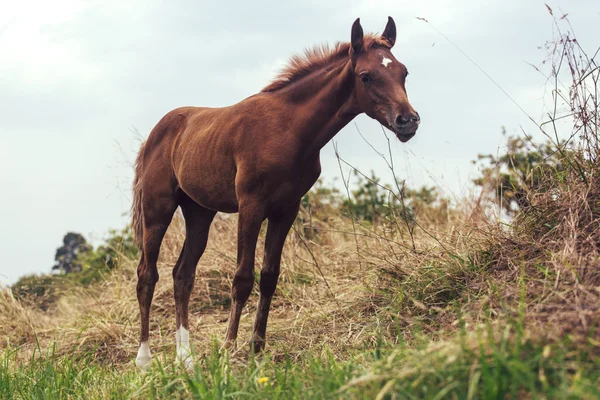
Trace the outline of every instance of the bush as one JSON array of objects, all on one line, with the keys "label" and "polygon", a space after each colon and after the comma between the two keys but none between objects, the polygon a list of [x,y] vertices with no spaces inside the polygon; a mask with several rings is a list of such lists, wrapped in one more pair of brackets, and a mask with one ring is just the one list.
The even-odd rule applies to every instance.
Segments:
[{"label": "bush", "polygon": [[72,289],[78,287],[85,287],[103,278],[112,270],[118,267],[120,260],[136,258],[138,250],[134,242],[131,230],[127,228],[119,231],[110,229],[108,237],[98,248],[93,249],[80,234],[69,233],[65,236],[64,245],[57,250],[57,260],[61,268],[52,267],[53,270],[61,270],[62,274],[27,275],[20,278],[11,288],[15,297],[45,310],[52,306],[61,295],[67,293]]}]

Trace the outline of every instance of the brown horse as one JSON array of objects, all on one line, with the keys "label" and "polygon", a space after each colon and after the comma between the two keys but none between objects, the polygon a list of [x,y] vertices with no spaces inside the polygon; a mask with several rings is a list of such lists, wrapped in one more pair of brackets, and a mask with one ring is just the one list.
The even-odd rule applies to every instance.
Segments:
[{"label": "brown horse", "polygon": [[154,128],[140,150],[135,167],[133,214],[133,228],[142,253],[138,269],[137,294],[141,317],[140,345],[136,361],[136,366],[145,367],[151,362],[149,344],[149,314],[155,286],[158,279],[157,260],[162,240],[177,207],[181,207],[186,225],[186,236],[181,253],[173,271],[176,318],[177,358],[189,366],[191,362],[188,315],[189,297],[194,285],[196,266],[206,247],[210,224],[217,212],[239,213],[237,265],[232,287],[232,306],[225,344],[230,347],[236,340],[241,312],[251,292],[254,281],[255,248],[262,222],[268,219],[263,266],[260,275],[260,295],[251,344],[253,351],[260,351],[264,346],[268,314],[279,276],[282,250],[287,235],[297,215],[301,198],[317,180],[321,172],[320,151],[326,143],[357,115],[364,112],[395,133],[401,142],[406,142],[415,135],[421,118],[408,101],[405,86],[408,69],[390,53],[396,38],[396,25],[390,16],[382,35],[364,35],[358,18],[351,28],[351,43],[339,43],[332,48],[321,46],[293,58],[279,76],[259,93],[231,106],[222,108],[184,107],[167,113]]}]

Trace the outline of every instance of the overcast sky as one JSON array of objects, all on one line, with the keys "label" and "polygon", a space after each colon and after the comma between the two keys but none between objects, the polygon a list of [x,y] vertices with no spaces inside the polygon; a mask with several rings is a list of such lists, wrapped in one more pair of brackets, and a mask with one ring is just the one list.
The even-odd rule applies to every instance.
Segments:
[{"label": "overcast sky", "polygon": [[[471,161],[480,153],[497,153],[502,146],[501,125],[514,134],[522,127],[534,131],[524,114],[462,55],[428,25],[414,17],[426,18],[479,64],[537,120],[543,116],[544,77],[526,63],[539,64],[545,53],[537,48],[552,37],[552,23],[543,1],[531,0],[468,1],[464,0],[377,1],[373,0],[245,1],[234,2],[216,1],[104,0],[0,1],[0,246],[3,260],[0,264],[0,282],[11,283],[25,273],[50,271],[55,251],[67,231],[77,231],[97,244],[109,228],[121,228],[127,223],[130,200],[131,165],[142,139],[166,112],[181,105],[228,106],[262,89],[291,55],[315,44],[349,40],[351,23],[359,16],[365,31],[383,31],[388,14],[395,18],[399,34],[393,53],[411,70],[406,90],[423,121],[416,137],[405,145],[394,139],[392,146],[398,176],[412,186],[437,185],[449,196],[461,197],[475,173]],[[593,0],[551,2],[550,6],[567,12],[582,45],[598,46],[600,35],[600,2]],[[353,122],[335,137],[342,157],[362,170],[386,177],[386,165],[358,134]],[[387,153],[386,142],[379,124],[363,115],[354,120],[363,134],[379,150]],[[322,152],[323,176],[329,181],[341,175],[330,143]]]}]

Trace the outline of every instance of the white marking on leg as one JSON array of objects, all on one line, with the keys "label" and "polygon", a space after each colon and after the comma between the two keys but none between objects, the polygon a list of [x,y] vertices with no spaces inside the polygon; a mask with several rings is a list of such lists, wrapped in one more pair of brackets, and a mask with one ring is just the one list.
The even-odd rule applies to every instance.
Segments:
[{"label": "white marking on leg", "polygon": [[189,332],[184,326],[180,326],[176,333],[177,356],[177,360],[183,363],[186,368],[189,369],[193,368],[193,363],[190,343]]},{"label": "white marking on leg", "polygon": [[385,67],[389,66],[387,65],[392,62],[392,60],[384,56],[383,55],[382,64]]},{"label": "white marking on leg", "polygon": [[142,342],[139,347],[136,359],[136,366],[143,370],[147,369],[151,362],[151,355],[150,348],[148,342]]}]

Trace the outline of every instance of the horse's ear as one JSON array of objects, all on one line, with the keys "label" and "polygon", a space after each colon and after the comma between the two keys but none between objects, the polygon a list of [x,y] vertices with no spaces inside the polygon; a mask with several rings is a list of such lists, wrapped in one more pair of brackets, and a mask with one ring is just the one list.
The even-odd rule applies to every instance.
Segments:
[{"label": "horse's ear", "polygon": [[360,24],[360,18],[357,18],[352,26],[351,37],[351,42],[352,48],[354,53],[357,54],[361,51],[363,43],[363,30]]},{"label": "horse's ear", "polygon": [[382,35],[382,39],[383,38],[389,42],[390,46],[390,48],[394,46],[396,39],[396,26],[394,21],[392,17],[388,16],[388,21]]}]

